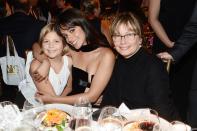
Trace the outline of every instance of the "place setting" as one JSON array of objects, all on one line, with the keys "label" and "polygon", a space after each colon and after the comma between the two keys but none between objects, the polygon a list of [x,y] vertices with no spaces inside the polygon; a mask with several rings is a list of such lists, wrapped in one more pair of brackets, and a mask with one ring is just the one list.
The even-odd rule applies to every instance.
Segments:
[{"label": "place setting", "polygon": [[178,121],[169,122],[165,119],[161,118],[156,110],[147,108],[143,109],[138,109],[130,110],[123,102],[118,108],[111,106],[106,106],[99,109],[93,108],[89,100],[85,97],[80,97],[73,106],[65,104],[48,104],[44,105],[40,100],[37,105],[33,105],[27,101],[24,102],[23,109],[19,109],[16,105],[11,102],[7,101],[0,103],[0,116],[1,114],[0,123],[0,131],[191,131],[191,127],[182,122]]}]

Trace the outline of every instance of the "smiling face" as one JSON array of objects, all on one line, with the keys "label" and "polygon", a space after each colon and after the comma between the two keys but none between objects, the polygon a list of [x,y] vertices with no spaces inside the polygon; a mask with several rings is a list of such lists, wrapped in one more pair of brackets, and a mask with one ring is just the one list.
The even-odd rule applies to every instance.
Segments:
[{"label": "smiling face", "polygon": [[75,26],[73,27],[72,27],[68,29],[60,29],[60,30],[62,34],[65,38],[67,43],[74,47],[76,49],[80,49],[82,46],[87,44],[86,40],[86,36],[85,33],[80,26]]},{"label": "smiling face", "polygon": [[114,34],[112,36],[113,44],[114,42],[114,47],[118,53],[124,57],[124,58],[128,58],[132,56],[139,50],[141,46],[142,40],[134,31],[133,28],[130,23],[124,24],[125,23],[120,23],[115,27]]},{"label": "smiling face", "polygon": [[42,47],[44,54],[48,56],[48,57],[52,59],[62,55],[62,53],[64,46],[62,38],[54,31],[47,33],[44,37],[42,43]]}]

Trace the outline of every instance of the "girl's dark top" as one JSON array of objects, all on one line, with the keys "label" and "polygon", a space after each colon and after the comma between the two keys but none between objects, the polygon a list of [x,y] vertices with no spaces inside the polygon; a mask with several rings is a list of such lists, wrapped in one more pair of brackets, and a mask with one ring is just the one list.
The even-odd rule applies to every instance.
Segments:
[{"label": "girl's dark top", "polygon": [[171,100],[169,97],[170,92],[169,91],[169,82],[168,75],[162,62],[154,56],[148,54],[145,50],[141,48],[135,55],[127,59],[126,59],[118,55],[115,65],[112,76],[108,84],[104,93],[103,100],[101,104],[103,106],[108,105],[112,105],[118,107],[123,101],[130,109],[139,108],[151,108],[157,110],[159,113],[159,115],[169,120],[173,119],[177,116]]}]

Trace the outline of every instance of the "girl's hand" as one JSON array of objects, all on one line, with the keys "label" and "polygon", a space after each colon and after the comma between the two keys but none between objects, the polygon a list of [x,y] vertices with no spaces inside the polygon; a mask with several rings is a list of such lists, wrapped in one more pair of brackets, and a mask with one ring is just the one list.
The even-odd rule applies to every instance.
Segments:
[{"label": "girl's hand", "polygon": [[51,98],[52,100],[53,96],[43,92],[38,92],[40,91],[36,92],[35,97],[40,100],[44,103],[51,103]]}]

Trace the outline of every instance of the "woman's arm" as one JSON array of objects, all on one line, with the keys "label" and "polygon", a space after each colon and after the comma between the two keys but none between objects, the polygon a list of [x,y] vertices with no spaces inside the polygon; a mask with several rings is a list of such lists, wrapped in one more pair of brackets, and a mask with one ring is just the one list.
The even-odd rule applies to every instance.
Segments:
[{"label": "woman's arm", "polygon": [[88,91],[88,92],[83,93],[70,96],[62,97],[54,97],[47,95],[43,95],[41,91],[41,94],[37,92],[37,97],[42,99],[45,103],[59,103],[74,104],[77,99],[82,96],[87,97],[92,103],[96,102],[99,97],[104,90],[111,76],[113,69],[115,61],[115,56],[111,50],[109,49],[103,49],[105,50],[102,54],[99,65],[93,79],[89,90]]},{"label": "woman's arm", "polygon": [[[54,96],[56,95],[51,84],[48,80],[49,79],[45,79],[41,81],[37,81],[33,79],[35,78],[32,77],[34,82],[35,85],[38,91],[43,92],[50,95]],[[45,64],[43,63],[41,64],[38,60],[34,59],[31,64],[30,67],[30,73],[31,77],[32,75],[32,73],[39,68],[41,67],[39,66],[45,66]]]},{"label": "woman's arm", "polygon": [[66,96],[72,91],[72,76],[70,75],[65,88],[64,89],[61,95],[59,96],[63,96],[61,97]]},{"label": "woman's arm", "polygon": [[148,19],[150,24],[151,24],[151,26],[154,31],[159,39],[169,48],[173,47],[174,43],[174,42],[171,41],[168,36],[159,20],[160,5],[161,1],[162,0],[150,0],[149,3]]},{"label": "woman's arm", "polygon": [[42,52],[40,45],[38,43],[34,43],[32,48],[33,50],[33,54],[34,58],[40,62],[42,64],[44,64],[44,66],[41,66],[32,72],[32,76],[34,79],[34,80],[39,82],[45,79],[46,77],[47,76],[48,76],[50,66],[50,62],[48,60],[47,56],[43,53]]},{"label": "woman's arm", "polygon": [[72,90],[72,70],[71,72],[72,66],[72,61],[71,57],[67,56],[68,60],[68,66],[70,73],[69,78],[67,82],[66,87],[65,87],[63,92],[62,92],[61,96],[67,96]]}]

